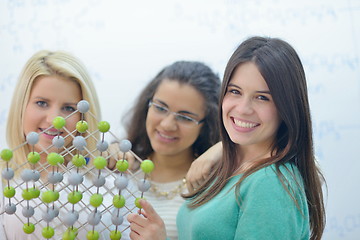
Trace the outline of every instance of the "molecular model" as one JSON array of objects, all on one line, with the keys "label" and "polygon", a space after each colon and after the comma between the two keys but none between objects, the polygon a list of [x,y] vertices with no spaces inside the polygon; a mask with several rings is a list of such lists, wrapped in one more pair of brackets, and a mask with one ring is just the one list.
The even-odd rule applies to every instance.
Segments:
[{"label": "molecular model", "polygon": [[[118,240],[129,230],[128,224],[123,224],[126,220],[126,215],[131,212],[137,212],[140,207],[139,199],[143,198],[143,192],[149,191],[150,183],[145,177],[154,169],[154,164],[149,160],[143,160],[131,151],[131,142],[127,140],[119,141],[110,131],[110,124],[105,121],[98,121],[98,130],[91,132],[88,128],[88,124],[85,119],[96,118],[89,110],[89,103],[83,99],[77,105],[77,110],[65,118],[59,116],[54,119],[51,126],[40,133],[32,132],[26,136],[26,142],[14,149],[3,149],[0,153],[2,165],[2,179],[3,205],[0,211],[0,219],[18,223],[14,228],[15,233],[19,228],[31,239],[62,239],[66,240],[79,239],[105,239]],[[66,136],[55,135],[50,146],[45,148],[39,144],[39,134],[54,128],[60,132],[66,132]],[[31,149],[24,164],[12,164],[14,153],[23,147],[27,145]],[[129,164],[125,157],[125,153],[132,154],[140,164],[141,179],[129,169]],[[67,119],[75,113],[80,113],[81,119],[76,125],[76,129],[71,132],[65,127]],[[105,134],[111,134],[119,143],[119,148],[122,153],[109,151],[109,145],[105,139]],[[116,169],[110,170],[107,166],[109,158],[116,159]],[[46,163],[39,162],[41,154],[46,154]],[[40,146],[41,152],[34,151],[34,145]],[[93,150],[88,144],[91,140],[95,143]],[[64,145],[71,140],[71,147]],[[137,183],[129,184],[129,181]]]}]

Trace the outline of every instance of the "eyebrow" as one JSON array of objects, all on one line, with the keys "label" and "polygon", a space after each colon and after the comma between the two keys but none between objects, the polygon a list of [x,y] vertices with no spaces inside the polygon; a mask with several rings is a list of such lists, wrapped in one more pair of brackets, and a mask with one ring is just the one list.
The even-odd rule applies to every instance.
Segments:
[{"label": "eyebrow", "polygon": [[[192,115],[198,117],[199,115],[192,112],[187,111],[183,110],[176,112],[180,114],[185,114]],[[163,105],[169,109],[169,106],[164,102],[159,99],[154,99],[154,101],[156,101],[162,105]]]},{"label": "eyebrow", "polygon": [[[271,95],[270,91],[268,90],[258,90],[260,91],[256,91],[256,93],[268,94]],[[230,83],[229,82],[228,87],[234,87],[239,89],[243,89],[242,88],[234,84]]]},{"label": "eyebrow", "polygon": [[[37,100],[50,101],[48,98],[37,96],[39,97],[34,97],[34,100]],[[72,105],[76,106],[78,104],[76,102],[72,103],[70,102],[66,102],[62,104],[65,105]]]}]

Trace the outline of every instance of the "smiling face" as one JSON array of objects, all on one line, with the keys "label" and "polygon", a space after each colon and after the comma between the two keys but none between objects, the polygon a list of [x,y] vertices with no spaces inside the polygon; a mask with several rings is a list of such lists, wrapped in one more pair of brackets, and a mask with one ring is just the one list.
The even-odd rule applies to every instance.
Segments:
[{"label": "smiling face", "polygon": [[[156,154],[173,156],[181,154],[188,154],[192,151],[191,147],[199,135],[202,125],[191,122],[184,122],[177,120],[175,115],[170,113],[166,114],[159,112],[159,111],[154,104],[149,108],[146,120],[146,127],[152,148]],[[164,80],[158,87],[153,97],[152,101],[158,105],[168,108],[169,111],[179,113],[192,118],[198,121],[202,120],[205,116],[205,104],[203,96],[192,86],[185,84],[181,84],[177,81],[173,80]]]},{"label": "smiling face", "polygon": [[[39,133],[51,126],[54,118],[58,116],[66,117],[67,116],[76,110],[76,106],[82,97],[80,87],[76,82],[57,76],[42,76],[35,81],[32,87],[28,103],[25,110],[23,124],[24,134],[26,135],[30,132],[35,132]],[[35,151],[42,151],[41,145],[45,148],[52,144],[52,140],[55,136],[59,135],[64,137],[67,133],[62,130],[58,130],[54,128],[51,128],[40,135],[38,144],[35,145]],[[65,127],[70,131],[74,130],[78,121],[80,120],[80,114],[78,113],[67,119]],[[73,139],[69,137],[65,139],[65,146],[69,144]],[[49,149],[49,152],[57,150],[55,149]]]},{"label": "smiling face", "polygon": [[267,84],[254,63],[248,62],[240,65],[236,68],[232,77],[227,87],[227,90],[222,103],[222,116],[225,128],[230,138],[233,142],[241,145],[241,147],[252,147],[255,151],[262,152],[266,149],[269,149],[273,143],[279,126],[281,121],[269,90]]}]

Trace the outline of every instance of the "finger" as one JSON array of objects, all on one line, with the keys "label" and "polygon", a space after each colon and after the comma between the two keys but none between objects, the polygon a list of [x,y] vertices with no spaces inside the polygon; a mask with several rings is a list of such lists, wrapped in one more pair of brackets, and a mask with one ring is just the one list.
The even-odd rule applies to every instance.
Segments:
[{"label": "finger", "polygon": [[140,235],[136,232],[135,231],[131,231],[129,234],[130,239],[135,240],[139,240],[140,239]]},{"label": "finger", "polygon": [[144,199],[140,199],[140,201],[139,201],[144,211],[145,211],[144,216],[145,216],[151,221],[162,221],[160,217],[151,205],[151,204]]},{"label": "finger", "polygon": [[138,214],[132,213],[127,216],[127,219],[130,223],[130,225],[133,224],[144,227],[147,223],[146,218]]},{"label": "finger", "polygon": [[144,232],[144,227],[142,226],[137,225],[136,223],[132,222],[130,225],[130,227],[131,231],[137,234],[138,235],[142,235],[143,230]]},{"label": "finger", "polygon": [[126,158],[129,164],[129,168],[133,170],[138,169],[140,163],[138,162],[140,161],[136,161],[135,157],[129,152],[126,153]]},{"label": "finger", "polygon": [[108,160],[108,164],[107,165],[108,169],[113,170],[115,169],[116,164],[116,160],[112,157],[111,156]]},{"label": "finger", "polygon": [[187,188],[189,192],[193,192],[195,188],[195,187],[191,182],[187,181]]}]

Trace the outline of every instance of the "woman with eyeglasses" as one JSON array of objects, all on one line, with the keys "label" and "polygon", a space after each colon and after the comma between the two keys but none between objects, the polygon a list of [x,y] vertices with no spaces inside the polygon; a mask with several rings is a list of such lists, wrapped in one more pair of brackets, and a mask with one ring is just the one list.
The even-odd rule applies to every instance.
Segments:
[{"label": "woman with eyeglasses", "polygon": [[210,147],[219,141],[219,132],[217,116],[220,85],[220,79],[209,67],[200,62],[180,61],[164,67],[144,89],[127,118],[127,138],[132,142],[132,151],[143,159],[151,159],[154,163],[156,168],[150,173],[151,186],[150,190],[144,193],[144,197],[152,204],[157,212],[163,218],[166,228],[168,239],[177,239],[176,216],[179,208],[184,201],[180,195],[187,191],[185,177],[193,161]]}]

